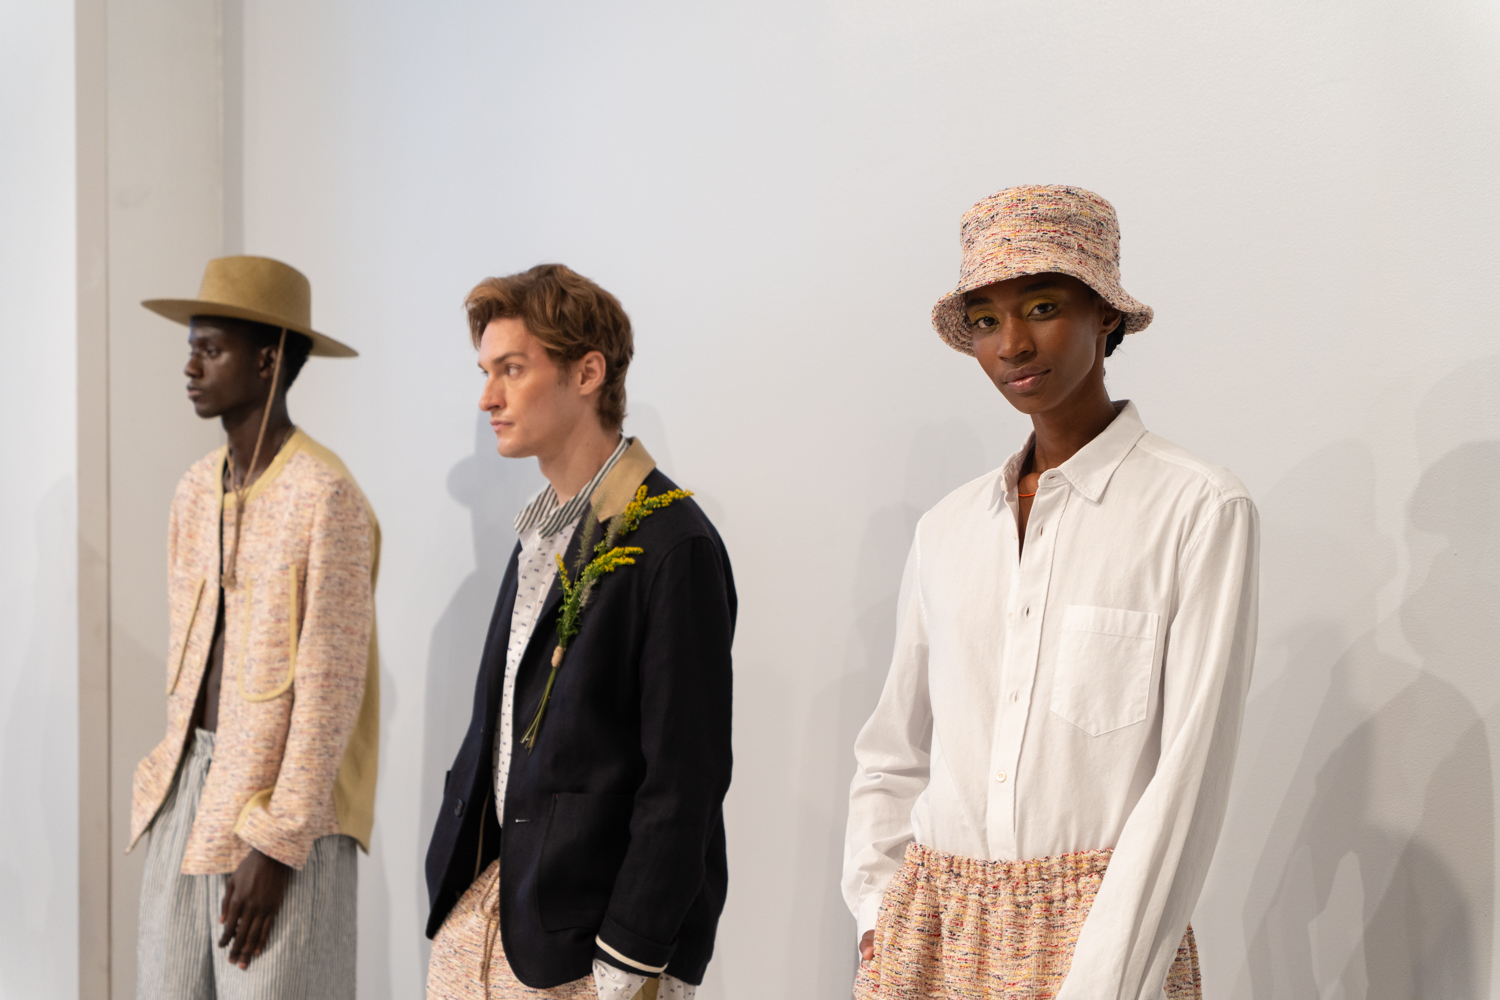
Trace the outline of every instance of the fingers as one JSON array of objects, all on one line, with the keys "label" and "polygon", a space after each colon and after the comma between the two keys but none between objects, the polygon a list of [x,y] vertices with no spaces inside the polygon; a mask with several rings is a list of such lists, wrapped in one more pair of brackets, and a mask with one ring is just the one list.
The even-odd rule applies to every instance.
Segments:
[{"label": "fingers", "polygon": [[264,939],[263,931],[266,921],[263,916],[256,916],[247,921],[248,927],[247,931],[239,936],[239,942],[237,946],[238,955],[231,955],[231,960],[236,962],[242,970],[247,969],[251,959],[259,951]]},{"label": "fingers", "polygon": [[874,932],[871,930],[865,932],[862,936],[859,945],[859,951],[862,961],[868,961],[872,959],[874,954]]},{"label": "fingers", "polygon": [[[221,921],[225,927],[217,946],[223,948],[236,938],[236,930],[242,918],[243,905],[226,890],[225,902],[221,910]],[[231,952],[231,960],[235,956]]]}]

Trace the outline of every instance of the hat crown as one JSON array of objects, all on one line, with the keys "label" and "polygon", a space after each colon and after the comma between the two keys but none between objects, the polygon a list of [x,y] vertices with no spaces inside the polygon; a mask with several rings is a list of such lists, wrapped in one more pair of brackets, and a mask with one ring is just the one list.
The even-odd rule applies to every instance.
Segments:
[{"label": "hat crown", "polygon": [[[206,266],[198,297],[205,306],[217,303],[236,309],[283,317],[289,326],[311,326],[311,289],[309,280],[297,269],[274,259],[254,256],[231,256],[210,260]],[[202,315],[212,315],[207,309]]]},{"label": "hat crown", "polygon": [[1117,273],[1120,259],[1120,232],[1116,213],[1110,202],[1091,191],[1067,185],[1023,185],[1002,190],[976,204],[962,217],[961,234],[963,257],[961,272],[966,276],[984,267],[1001,244],[1013,244],[1017,250],[1057,253],[1093,261]]}]

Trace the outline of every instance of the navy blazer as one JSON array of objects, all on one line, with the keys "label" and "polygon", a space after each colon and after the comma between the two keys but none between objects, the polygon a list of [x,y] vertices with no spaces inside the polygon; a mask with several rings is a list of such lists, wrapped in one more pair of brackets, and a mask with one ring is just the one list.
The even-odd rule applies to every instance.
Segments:
[{"label": "navy blazer", "polygon": [[[519,743],[540,702],[554,652],[561,589],[555,581],[517,671],[512,729],[514,736],[502,832],[494,819],[493,751],[517,581],[519,544],[509,562],[483,652],[469,729],[450,773],[425,864],[431,907],[426,933],[432,938],[462,894],[495,857],[500,857],[500,928],[505,955],[518,980],[533,988],[549,988],[590,975],[594,957],[641,972],[658,969],[693,985],[702,983],[727,889],[727,861],[722,808],[731,773],[731,648],[737,604],[728,554],[710,521],[690,498],[648,515],[621,543],[644,549],[635,562],[601,578],[580,618],[580,630],[568,648],[533,752]],[[584,513],[564,559],[572,573],[590,513]],[[676,488],[658,469],[643,480],[651,497]],[[616,954],[596,947],[596,936]]]}]

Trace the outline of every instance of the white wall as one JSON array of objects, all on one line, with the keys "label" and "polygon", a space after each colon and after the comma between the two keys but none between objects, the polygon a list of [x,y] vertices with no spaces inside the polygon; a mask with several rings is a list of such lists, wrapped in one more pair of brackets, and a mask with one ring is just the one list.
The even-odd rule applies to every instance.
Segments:
[{"label": "white wall", "polygon": [[445,770],[465,725],[482,631],[510,543],[508,518],[539,481],[532,466],[498,460],[473,407],[479,389],[459,302],[476,279],[561,259],[620,294],[638,329],[629,421],[677,481],[695,490],[727,540],[740,589],[735,783],[728,801],[732,891],[703,998],[845,996],[853,966],[852,924],[836,892],[851,743],[884,677],[899,570],[917,516],[950,489],[1002,461],[1026,430],[969,361],[941,346],[926,314],[956,275],[958,215],[976,199],[1012,182],[1066,181],[1104,192],[1123,217],[1126,284],[1159,318],[1109,365],[1115,394],[1137,399],[1152,429],[1240,473],[1260,500],[1266,528],[1260,657],[1228,828],[1195,921],[1211,993],[1238,998],[1481,996],[1494,983],[1495,725],[1500,695],[1500,348],[1496,349],[1500,10],[1473,2],[1183,5],[1101,3],[412,4],[263,1],[243,9],[240,189],[224,215],[243,224],[244,251],[283,257],[312,277],[316,323],[364,352],[359,361],[310,363],[291,398],[295,420],[344,457],[381,515],[387,540],[380,591],[384,748],[377,837],[361,883],[361,995],[415,996],[425,970],[423,856]]},{"label": "white wall", "polygon": [[0,616],[5,647],[0,659],[0,797],[7,818],[0,825],[0,999],[31,1000],[77,996],[78,952],[77,610],[74,169],[74,45],[72,5],[0,0],[0,237],[0,336],[8,372],[0,400]]}]

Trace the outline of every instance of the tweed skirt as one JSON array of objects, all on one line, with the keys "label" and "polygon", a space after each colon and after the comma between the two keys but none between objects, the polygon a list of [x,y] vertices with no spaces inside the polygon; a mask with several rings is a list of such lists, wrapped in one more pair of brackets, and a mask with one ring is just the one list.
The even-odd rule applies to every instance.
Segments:
[{"label": "tweed skirt", "polygon": [[[1018,862],[978,861],[914,844],[908,847],[904,863],[885,892],[875,928],[875,956],[860,965],[854,988],[855,1000],[964,1000],[984,998],[1011,1000],[1049,1000],[1057,994],[1069,970],[1075,944],[1101,883],[1111,854],[1107,849]],[[1201,1000],[1201,988],[1196,946],[1190,926],[1180,944],[1165,985],[1165,996],[1173,1000]]]}]

